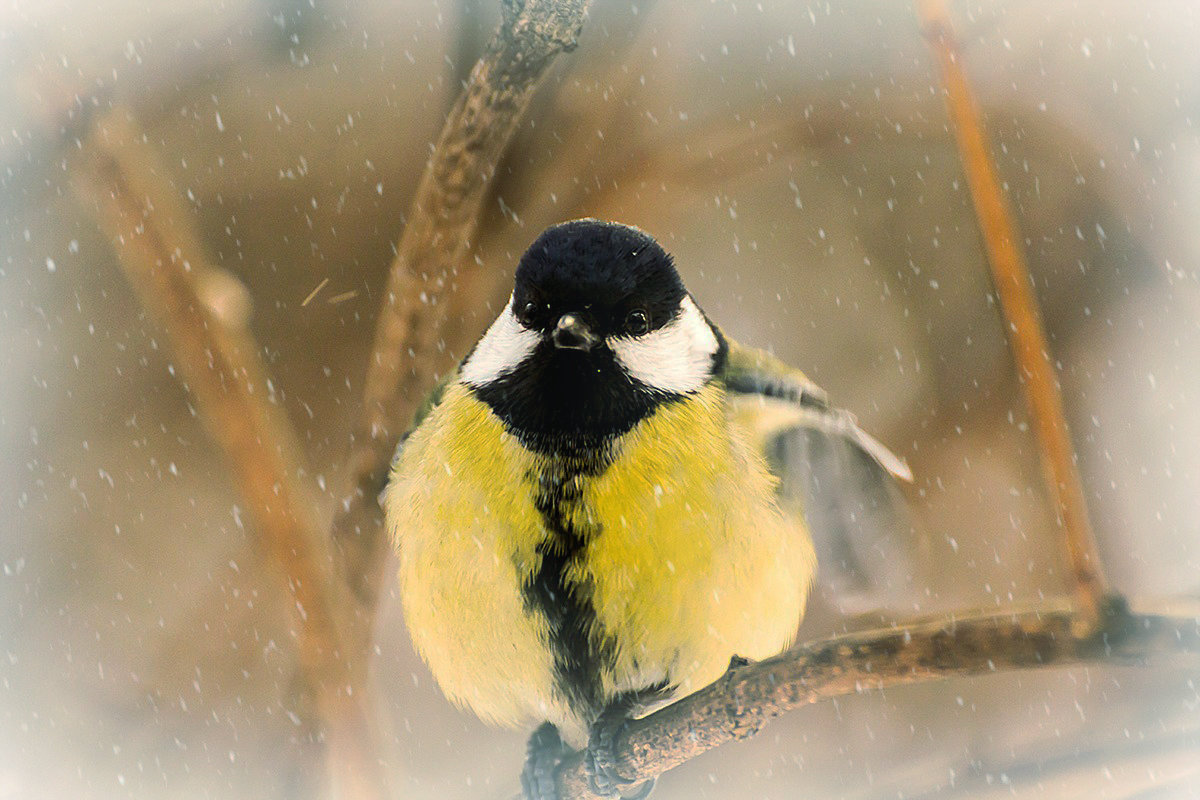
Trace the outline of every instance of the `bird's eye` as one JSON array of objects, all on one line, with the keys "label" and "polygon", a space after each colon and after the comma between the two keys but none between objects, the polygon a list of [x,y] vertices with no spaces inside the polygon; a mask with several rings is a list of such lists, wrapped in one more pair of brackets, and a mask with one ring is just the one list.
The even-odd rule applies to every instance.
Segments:
[{"label": "bird's eye", "polygon": [[539,305],[533,301],[528,301],[518,308],[516,312],[516,316],[519,322],[526,327],[530,327],[534,324],[534,319],[539,309]]},{"label": "bird's eye", "polygon": [[649,330],[650,324],[649,316],[645,310],[641,309],[633,309],[627,316],[625,326],[627,331],[634,336],[645,334]]}]

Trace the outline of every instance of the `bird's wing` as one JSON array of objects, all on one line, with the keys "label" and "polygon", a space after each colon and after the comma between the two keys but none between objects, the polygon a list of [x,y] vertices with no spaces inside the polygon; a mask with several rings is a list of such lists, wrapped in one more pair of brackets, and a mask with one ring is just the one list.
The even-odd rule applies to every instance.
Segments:
[{"label": "bird's wing", "polygon": [[910,590],[915,539],[904,499],[895,479],[912,481],[907,464],[859,427],[852,413],[830,406],[826,393],[799,371],[762,351],[742,346],[731,340],[725,367],[718,377],[729,390],[732,415],[750,432],[779,480],[779,500],[787,511],[803,513],[818,553],[818,581],[843,613],[860,613],[901,605]]}]

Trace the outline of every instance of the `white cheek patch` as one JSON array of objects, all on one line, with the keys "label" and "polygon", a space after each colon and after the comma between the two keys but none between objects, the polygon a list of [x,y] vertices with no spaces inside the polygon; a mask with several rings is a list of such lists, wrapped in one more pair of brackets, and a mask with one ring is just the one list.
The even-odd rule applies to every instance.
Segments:
[{"label": "white cheek patch", "polygon": [[509,303],[484,335],[460,370],[461,379],[467,384],[477,387],[485,385],[512,371],[533,353],[541,338],[539,334],[523,327],[517,320],[512,311],[512,297]]},{"label": "white cheek patch", "polygon": [[711,375],[713,355],[718,351],[719,343],[711,328],[689,296],[684,297],[679,315],[661,328],[639,337],[619,337],[611,339],[609,343],[619,362],[631,377],[652,388],[671,393],[688,393],[700,389]]}]

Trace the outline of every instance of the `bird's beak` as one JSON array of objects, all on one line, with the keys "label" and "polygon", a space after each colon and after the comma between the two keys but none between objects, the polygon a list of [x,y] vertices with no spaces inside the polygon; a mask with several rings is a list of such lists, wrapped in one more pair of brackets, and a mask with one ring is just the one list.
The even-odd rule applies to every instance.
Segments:
[{"label": "bird's beak", "polygon": [[598,337],[586,323],[577,315],[573,313],[568,313],[561,316],[551,335],[552,340],[555,346],[560,349],[589,350],[599,341]]}]

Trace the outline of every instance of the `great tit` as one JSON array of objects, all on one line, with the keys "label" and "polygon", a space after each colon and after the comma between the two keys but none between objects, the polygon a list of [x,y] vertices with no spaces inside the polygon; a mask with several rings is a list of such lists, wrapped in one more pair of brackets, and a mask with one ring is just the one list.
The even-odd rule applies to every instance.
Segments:
[{"label": "great tit", "polygon": [[792,643],[817,566],[812,541],[797,507],[779,492],[778,459],[782,431],[803,430],[860,455],[872,482],[909,477],[905,464],[857,427],[852,416],[829,406],[824,393],[795,369],[726,337],[687,292],[669,254],[650,236],[631,226],[583,218],[553,226],[539,236],[520,259],[509,303],[456,370],[435,389],[397,453],[383,500],[389,534],[398,552],[401,603],[413,642],[447,697],[489,722],[515,726],[544,720],[532,736],[522,784],[531,800],[554,798],[554,770],[566,747],[587,745],[594,789],[610,796],[622,789],[643,797],[650,786],[628,787],[612,767],[611,736],[624,719],[698,690],[721,676],[734,660],[769,658]]}]

